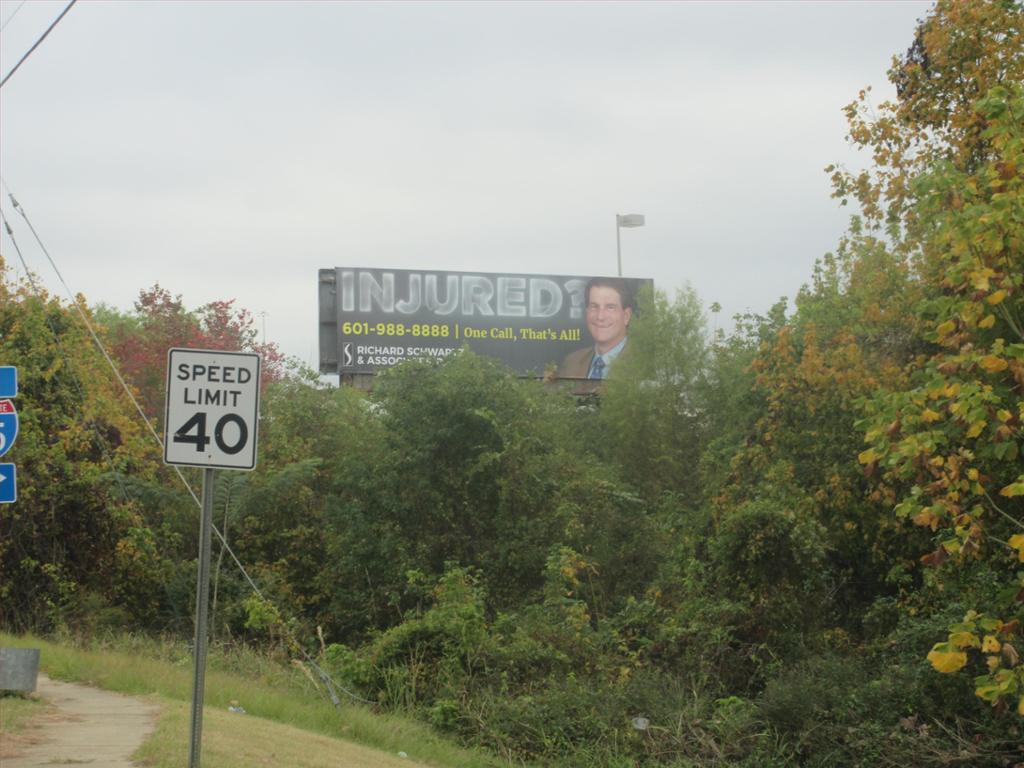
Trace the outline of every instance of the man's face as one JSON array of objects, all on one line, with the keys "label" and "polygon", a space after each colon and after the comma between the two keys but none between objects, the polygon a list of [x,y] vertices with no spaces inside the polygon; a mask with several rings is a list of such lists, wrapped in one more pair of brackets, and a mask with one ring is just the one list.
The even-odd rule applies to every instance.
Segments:
[{"label": "man's face", "polygon": [[616,289],[606,286],[593,286],[589,292],[586,314],[587,327],[597,346],[599,352],[606,352],[614,347],[625,338],[633,309],[623,308],[620,295]]}]

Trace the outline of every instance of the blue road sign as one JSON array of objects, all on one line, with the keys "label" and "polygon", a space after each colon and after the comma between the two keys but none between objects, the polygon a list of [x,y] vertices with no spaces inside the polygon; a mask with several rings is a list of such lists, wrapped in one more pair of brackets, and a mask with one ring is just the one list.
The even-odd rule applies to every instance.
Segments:
[{"label": "blue road sign", "polygon": [[17,500],[16,477],[16,468],[14,464],[0,463],[0,503],[12,503]]},{"label": "blue road sign", "polygon": [[18,415],[11,400],[0,400],[0,457],[4,456],[11,448],[17,436],[18,430]]},{"label": "blue road sign", "polygon": [[0,398],[9,398],[17,396],[17,368],[14,366],[0,366]]}]

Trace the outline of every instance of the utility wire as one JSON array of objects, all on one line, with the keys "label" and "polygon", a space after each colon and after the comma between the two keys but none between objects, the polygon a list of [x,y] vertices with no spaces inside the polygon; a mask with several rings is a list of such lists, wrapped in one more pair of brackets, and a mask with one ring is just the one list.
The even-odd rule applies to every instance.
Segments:
[{"label": "utility wire", "polygon": [[[86,399],[82,384],[71,363],[70,357],[53,322],[43,306],[43,312],[46,322],[50,329],[62,357],[70,379],[84,407]],[[103,455],[104,459],[113,471],[113,476],[126,503],[130,504],[131,500],[120,473],[115,466],[113,458],[107,449],[106,443],[99,431],[98,425],[94,420],[92,424],[93,441]],[[22,265],[25,270],[29,282],[37,296],[42,303],[42,293],[29,269],[9,223],[0,210],[0,217]]]},{"label": "utility wire", "polygon": [[[12,205],[24,220],[67,293],[70,301],[75,307],[84,325],[150,432],[150,433],[164,452],[164,442],[142,409],[130,388],[124,380],[84,312],[21,205],[10,191],[4,179],[0,178],[0,182],[7,191]],[[309,665],[315,670],[328,691],[332,702],[336,707],[340,706],[340,701],[335,691],[335,687],[342,691],[352,699],[373,706],[377,703],[361,697],[337,683],[324,671],[301,645],[290,631],[286,630],[295,647],[300,651]],[[260,600],[270,603],[253,580],[225,538],[214,523],[212,529],[250,587]],[[198,506],[202,507],[201,501],[177,465],[172,465],[175,473]],[[14,243],[13,234],[9,225],[4,217],[4,223],[9,235]],[[28,268],[16,244],[15,246],[26,272]],[[41,295],[33,280],[29,280],[38,294]]]},{"label": "utility wire", "polygon": [[6,76],[0,82],[0,89],[5,84],[21,65],[36,49],[70,10],[78,0],[71,0],[61,13],[47,29],[43,34],[22,57]]},{"label": "utility wire", "polygon": [[3,30],[17,14],[25,4],[26,4],[27,0],[23,0],[17,7],[0,26],[0,31],[4,31]]},{"label": "utility wire", "polygon": [[118,381],[128,394],[137,411],[151,433],[163,449],[163,442],[135,398],[99,339],[93,327],[63,277],[24,211],[13,194],[9,192],[9,197],[12,205],[25,221],[68,295],[70,303],[74,305],[85,327],[107,362],[111,367]]}]

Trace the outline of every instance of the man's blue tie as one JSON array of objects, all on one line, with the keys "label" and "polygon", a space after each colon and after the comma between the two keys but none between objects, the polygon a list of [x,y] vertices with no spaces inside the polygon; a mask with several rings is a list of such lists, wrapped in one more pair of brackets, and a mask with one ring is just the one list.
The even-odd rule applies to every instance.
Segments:
[{"label": "man's blue tie", "polygon": [[591,368],[591,374],[589,378],[596,379],[601,379],[605,378],[605,372],[606,364],[602,357],[598,355],[593,360]]}]

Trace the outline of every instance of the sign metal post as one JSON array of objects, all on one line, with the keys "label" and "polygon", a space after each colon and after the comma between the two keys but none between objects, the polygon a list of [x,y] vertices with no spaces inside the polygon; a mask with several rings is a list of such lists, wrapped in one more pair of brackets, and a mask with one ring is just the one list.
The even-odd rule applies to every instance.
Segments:
[{"label": "sign metal post", "polygon": [[203,469],[202,506],[200,525],[200,549],[197,582],[193,689],[190,734],[189,768],[199,768],[202,726],[202,710],[207,650],[208,628],[208,616],[213,506],[215,473],[214,468]]}]

